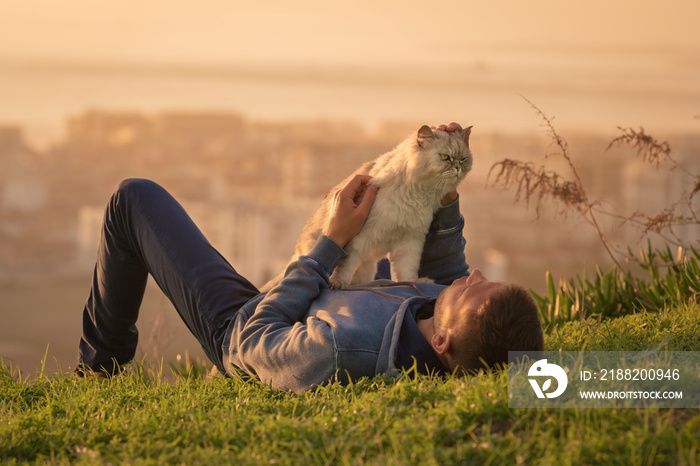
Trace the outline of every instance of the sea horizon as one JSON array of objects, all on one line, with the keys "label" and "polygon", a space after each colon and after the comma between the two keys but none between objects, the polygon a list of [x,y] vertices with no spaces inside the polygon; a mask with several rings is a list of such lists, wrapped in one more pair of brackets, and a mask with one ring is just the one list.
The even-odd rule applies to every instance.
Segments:
[{"label": "sea horizon", "polygon": [[273,63],[189,63],[97,62],[54,60],[0,60],[0,126],[21,126],[29,143],[42,149],[61,139],[68,119],[89,110],[149,113],[174,111],[235,113],[253,120],[334,120],[354,122],[370,131],[387,122],[430,124],[455,121],[473,125],[483,132],[541,132],[541,121],[529,102],[535,105],[561,129],[613,134],[618,126],[644,127],[660,135],[697,131],[700,126],[700,89],[694,84],[700,81],[700,65],[682,54],[644,56],[632,54],[617,62],[611,54],[587,54],[578,60],[564,60],[558,55],[495,54],[489,60],[466,55],[460,60],[411,64]]}]

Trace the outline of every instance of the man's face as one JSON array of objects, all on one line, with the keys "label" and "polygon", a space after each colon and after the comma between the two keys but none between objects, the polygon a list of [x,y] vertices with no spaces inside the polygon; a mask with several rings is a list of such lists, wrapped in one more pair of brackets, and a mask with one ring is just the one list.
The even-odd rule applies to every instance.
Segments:
[{"label": "man's face", "polygon": [[486,279],[479,269],[474,269],[468,277],[463,277],[454,281],[450,286],[443,291],[440,297],[441,304],[439,309],[436,308],[436,323],[440,323],[445,325],[449,328],[453,327],[455,322],[461,321],[460,316],[469,313],[476,312],[490,297],[495,292],[506,285],[501,282],[492,282]]}]

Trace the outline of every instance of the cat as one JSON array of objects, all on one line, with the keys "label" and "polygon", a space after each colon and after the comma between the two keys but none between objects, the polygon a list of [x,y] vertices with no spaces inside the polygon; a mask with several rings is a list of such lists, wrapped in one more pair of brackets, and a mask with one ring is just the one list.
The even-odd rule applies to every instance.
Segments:
[{"label": "cat", "polygon": [[[419,130],[390,151],[363,165],[351,175],[331,190],[303,229],[290,262],[309,252],[328,222],[330,208],[335,192],[342,188],[357,174],[368,174],[373,177],[370,182],[379,188],[373,205],[362,230],[344,247],[348,255],[336,268],[330,278],[331,289],[340,289],[374,280],[378,261],[388,255],[393,281],[417,281],[420,261],[426,236],[435,213],[440,207],[444,195],[454,190],[472,168],[472,155],[469,147],[470,127],[452,132],[434,131],[425,124]],[[284,276],[283,272],[263,286],[260,291],[267,291],[277,284]]]}]

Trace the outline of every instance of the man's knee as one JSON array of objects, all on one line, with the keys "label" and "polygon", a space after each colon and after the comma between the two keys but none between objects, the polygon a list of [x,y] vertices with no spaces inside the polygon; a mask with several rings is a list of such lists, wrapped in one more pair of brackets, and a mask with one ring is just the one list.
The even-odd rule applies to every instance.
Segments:
[{"label": "man's knee", "polygon": [[162,189],[158,184],[148,179],[136,178],[129,178],[122,181],[117,187],[114,194],[123,194],[129,196],[136,196]]}]

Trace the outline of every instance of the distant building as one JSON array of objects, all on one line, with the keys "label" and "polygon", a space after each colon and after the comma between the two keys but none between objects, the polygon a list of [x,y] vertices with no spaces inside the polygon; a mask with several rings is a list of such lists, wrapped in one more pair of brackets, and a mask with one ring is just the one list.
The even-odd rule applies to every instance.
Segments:
[{"label": "distant building", "polygon": [[101,229],[105,208],[85,205],[80,207],[77,213],[77,259],[79,263],[89,266],[94,263],[101,234]]},{"label": "distant building", "polygon": [[152,132],[152,122],[145,116],[139,113],[131,112],[105,112],[93,110],[71,118],[67,121],[67,144],[73,145],[82,144],[101,146],[123,146],[137,143],[148,138]]},{"label": "distant building", "polygon": [[40,177],[37,155],[26,145],[22,129],[16,126],[0,126],[0,180],[0,212],[8,212],[24,214],[31,214],[45,206],[48,200],[48,190],[46,184]]},{"label": "distant building", "polygon": [[17,126],[0,126],[0,160],[3,154],[16,153],[25,150],[26,146],[22,129]]},{"label": "distant building", "polygon": [[254,203],[216,204],[201,202],[183,202],[184,207],[212,245],[226,258],[235,269],[255,285],[260,286],[283,270],[292,254],[296,240],[306,220],[316,207],[304,202],[273,208]]},{"label": "distant building", "polygon": [[175,155],[180,154],[193,157],[199,155],[223,155],[236,152],[235,147],[240,143],[245,127],[245,121],[239,115],[226,113],[179,113],[171,112],[157,115],[154,119],[154,134],[159,144],[167,153]]}]

